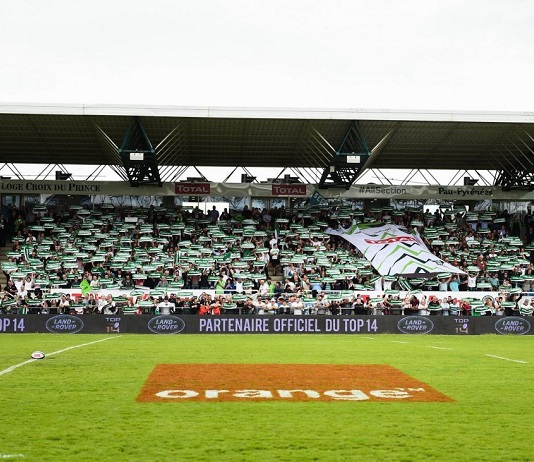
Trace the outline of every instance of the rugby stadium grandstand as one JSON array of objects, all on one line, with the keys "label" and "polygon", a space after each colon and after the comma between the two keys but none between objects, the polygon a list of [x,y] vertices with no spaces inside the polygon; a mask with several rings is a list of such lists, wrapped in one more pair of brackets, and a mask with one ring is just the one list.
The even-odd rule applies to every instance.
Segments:
[{"label": "rugby stadium grandstand", "polygon": [[[332,110],[19,105],[0,105],[0,192],[2,196],[2,296],[0,308],[3,313],[148,313],[169,312],[192,314],[315,314],[532,315],[530,295],[533,288],[534,218],[529,207],[534,197],[534,113],[468,113]],[[382,233],[372,243],[390,244],[389,240],[430,249],[425,261],[414,247],[393,262],[369,252],[346,237],[376,230]],[[225,180],[210,181],[206,167],[232,168]],[[253,175],[254,168],[278,168],[272,179]],[[223,211],[202,207],[204,202],[229,204]],[[99,180],[104,169],[113,171],[118,181]],[[37,175],[24,175],[30,165],[44,165]],[[131,197],[128,204],[115,198]]]}]

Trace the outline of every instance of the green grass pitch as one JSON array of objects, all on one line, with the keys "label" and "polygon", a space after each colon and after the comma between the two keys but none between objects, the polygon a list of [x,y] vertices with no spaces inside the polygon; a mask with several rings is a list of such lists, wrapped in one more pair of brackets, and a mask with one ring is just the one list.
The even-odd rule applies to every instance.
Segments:
[{"label": "green grass pitch", "polygon": [[[47,461],[349,461],[357,460],[398,461],[440,460],[456,461],[519,461],[534,460],[532,437],[534,414],[534,336],[484,336],[378,335],[374,336],[342,335],[134,335],[130,334],[66,351],[19,367],[0,376],[0,459]],[[223,402],[137,403],[136,398],[152,369],[159,363],[289,363],[332,364],[388,364],[442,392],[457,402],[451,403],[376,402]],[[32,351],[41,350],[48,353],[105,338],[99,335],[3,334],[0,338],[0,371],[28,360]]]}]

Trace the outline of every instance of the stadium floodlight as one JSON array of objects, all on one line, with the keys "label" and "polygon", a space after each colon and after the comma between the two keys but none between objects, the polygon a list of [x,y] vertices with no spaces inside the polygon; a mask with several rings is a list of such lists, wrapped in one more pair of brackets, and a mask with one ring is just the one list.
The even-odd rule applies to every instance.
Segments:
[{"label": "stadium floodlight", "polygon": [[70,178],[71,178],[72,174],[70,173],[60,171],[56,171],[55,174],[56,181],[60,181],[67,180]]},{"label": "stadium floodlight", "polygon": [[287,184],[290,184],[301,183],[300,178],[298,177],[294,177],[288,174],[286,174],[285,176],[284,174],[283,182]]},{"label": "stadium floodlight", "polygon": [[245,174],[242,174],[241,177],[241,183],[252,183],[255,179],[256,181],[256,177]]},{"label": "stadium floodlight", "polygon": [[464,178],[464,186],[472,186],[476,185],[479,180],[477,179],[469,178],[471,177],[467,176],[465,177]]}]

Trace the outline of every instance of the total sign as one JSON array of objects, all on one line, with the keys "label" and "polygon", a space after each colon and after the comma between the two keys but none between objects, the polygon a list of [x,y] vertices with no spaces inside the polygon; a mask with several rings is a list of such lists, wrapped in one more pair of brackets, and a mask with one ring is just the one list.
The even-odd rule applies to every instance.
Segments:
[{"label": "total sign", "polygon": [[182,183],[175,183],[175,194],[182,195],[209,195],[211,191],[210,183],[189,183],[186,182]]},{"label": "total sign", "polygon": [[306,196],[307,194],[306,185],[302,184],[272,184],[272,196]]}]

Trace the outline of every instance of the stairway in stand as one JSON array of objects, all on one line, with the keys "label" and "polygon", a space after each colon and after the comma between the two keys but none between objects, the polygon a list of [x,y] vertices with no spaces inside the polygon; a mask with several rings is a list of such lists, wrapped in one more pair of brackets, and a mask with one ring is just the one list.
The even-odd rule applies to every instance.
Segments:
[{"label": "stairway in stand", "polygon": [[282,269],[279,265],[278,270],[278,271],[277,275],[274,275],[274,270],[271,264],[268,265],[268,270],[269,276],[271,279],[273,283],[279,282],[283,285],[284,280],[283,279],[283,274],[281,273]]}]

